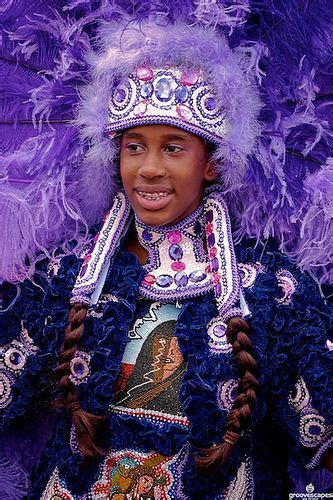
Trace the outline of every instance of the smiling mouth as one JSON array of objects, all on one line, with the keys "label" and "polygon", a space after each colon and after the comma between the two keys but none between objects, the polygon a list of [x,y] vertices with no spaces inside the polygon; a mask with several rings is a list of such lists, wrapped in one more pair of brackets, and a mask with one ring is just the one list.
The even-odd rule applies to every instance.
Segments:
[{"label": "smiling mouth", "polygon": [[154,201],[162,199],[167,197],[170,193],[166,192],[151,192],[137,191],[138,194],[142,197],[147,200],[152,200]]}]

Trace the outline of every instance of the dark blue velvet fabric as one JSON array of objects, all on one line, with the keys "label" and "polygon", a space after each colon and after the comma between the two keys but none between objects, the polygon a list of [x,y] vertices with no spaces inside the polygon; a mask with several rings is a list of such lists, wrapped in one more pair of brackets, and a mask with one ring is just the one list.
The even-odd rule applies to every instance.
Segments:
[{"label": "dark blue velvet fabric", "polygon": [[[251,336],[259,368],[260,385],[257,405],[252,414],[252,431],[245,433],[236,445],[226,466],[208,480],[195,471],[193,455],[197,447],[206,447],[220,441],[223,434],[226,415],[215,402],[218,381],[237,377],[237,368],[232,355],[209,354],[206,323],[218,313],[212,295],[185,301],[177,322],[176,333],[181,351],[187,364],[181,387],[180,398],[190,423],[190,429],[168,423],[160,427],[148,420],[138,421],[132,417],[115,415],[109,418],[109,431],[104,444],[119,449],[134,447],[143,451],[154,450],[167,455],[176,453],[188,441],[190,445],[190,453],[183,477],[184,488],[190,498],[216,498],[232,479],[245,456],[252,456],[255,476],[256,498],[281,498],[288,487],[285,462],[281,459],[280,470],[274,470],[273,462],[261,459],[274,453],[262,437],[272,425],[278,425],[297,454],[302,452],[298,432],[299,417],[288,405],[287,397],[295,381],[296,374],[300,373],[310,388],[313,404],[328,421],[332,423],[332,354],[325,347],[325,330],[329,321],[328,311],[311,279],[294,268],[289,261],[272,247],[261,256],[261,249],[244,244],[237,247],[238,262],[255,262],[260,259],[265,268],[258,276],[254,286],[245,290],[245,298],[252,313]],[[33,410],[40,394],[50,383],[50,374],[54,370],[67,319],[70,294],[81,262],[70,255],[63,259],[59,273],[48,283],[43,269],[33,285],[28,281],[21,286],[21,293],[14,309],[2,315],[3,344],[18,336],[21,317],[40,351],[28,360],[27,367],[14,387],[12,403],[2,416],[2,425],[19,424],[21,416]],[[102,292],[115,295],[119,301],[105,303],[102,318],[87,317],[84,336],[80,348],[91,353],[91,375],[86,383],[80,386],[80,401],[83,408],[95,414],[105,415],[113,399],[113,390],[126,344],[128,332],[136,313],[138,288],[143,272],[135,256],[119,250]],[[69,446],[70,418],[62,411],[56,415],[53,434],[34,473],[29,498],[39,498],[55,466],[73,494],[81,494],[88,489],[96,477],[99,461],[83,459],[79,454],[73,454]],[[275,273],[280,268],[290,270],[299,284],[290,304],[278,305],[275,300],[279,289]],[[16,291],[9,287],[7,291],[10,299]]]}]

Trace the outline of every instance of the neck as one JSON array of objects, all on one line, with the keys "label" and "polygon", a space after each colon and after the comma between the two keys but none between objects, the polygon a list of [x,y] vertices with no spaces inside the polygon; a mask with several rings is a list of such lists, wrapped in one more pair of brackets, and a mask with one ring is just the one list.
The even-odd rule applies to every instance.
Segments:
[{"label": "neck", "polygon": [[147,263],[148,253],[147,249],[143,247],[140,243],[138,238],[138,234],[134,223],[132,223],[127,234],[125,244],[125,249],[129,252],[135,255],[138,259],[140,264],[143,265]]}]

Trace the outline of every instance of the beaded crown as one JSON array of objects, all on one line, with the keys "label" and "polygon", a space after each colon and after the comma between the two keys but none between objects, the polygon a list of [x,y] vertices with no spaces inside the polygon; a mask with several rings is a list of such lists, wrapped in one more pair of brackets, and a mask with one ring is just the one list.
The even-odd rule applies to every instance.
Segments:
[{"label": "beaded crown", "polygon": [[194,68],[182,70],[178,68],[152,68],[148,66],[140,66],[115,88],[109,102],[109,123],[106,128],[108,135],[112,138],[116,131],[145,124],[166,124],[175,126],[217,143],[225,138],[228,126],[225,110],[217,102],[213,88],[205,81],[202,72]]}]

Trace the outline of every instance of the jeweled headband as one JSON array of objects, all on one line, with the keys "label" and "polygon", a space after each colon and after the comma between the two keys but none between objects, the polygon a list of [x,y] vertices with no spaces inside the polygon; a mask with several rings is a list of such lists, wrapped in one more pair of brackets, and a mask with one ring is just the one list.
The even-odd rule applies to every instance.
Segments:
[{"label": "jeweled headband", "polygon": [[109,102],[109,123],[105,129],[112,138],[116,131],[135,126],[147,124],[169,124],[193,133],[214,142],[219,142],[226,136],[227,126],[226,116],[223,108],[219,105],[212,89],[205,81],[201,71],[194,69],[162,68],[152,68],[148,66],[140,66],[114,89]]}]

